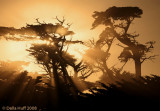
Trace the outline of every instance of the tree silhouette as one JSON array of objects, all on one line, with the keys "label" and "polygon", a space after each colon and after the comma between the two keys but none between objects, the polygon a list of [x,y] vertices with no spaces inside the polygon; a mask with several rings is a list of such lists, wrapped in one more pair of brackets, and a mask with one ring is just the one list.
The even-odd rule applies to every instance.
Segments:
[{"label": "tree silhouette", "polygon": [[103,75],[105,75],[109,77],[111,77],[111,72],[109,71],[112,71],[108,68],[107,61],[110,55],[105,51],[101,49],[103,48],[97,47],[95,45],[95,47],[88,49],[85,54],[83,60],[84,58],[84,60],[87,65],[88,66],[89,66],[92,73],[96,72],[100,72],[99,71],[103,73]]},{"label": "tree silhouette", "polygon": [[[40,75],[35,78],[35,76],[29,76],[30,74],[26,71],[22,72],[22,65],[28,65],[28,63],[23,61],[5,62],[0,60],[0,106],[36,106],[40,110],[75,110],[75,107],[83,110],[87,109],[91,110],[97,108],[101,109],[114,108],[113,106],[125,106],[129,104],[132,108],[136,100],[136,107],[143,105],[140,103],[151,103],[156,100],[159,101],[160,93],[159,84],[160,86],[160,77],[155,75],[149,76],[141,77],[141,64],[148,59],[152,59],[157,55],[149,56],[146,55],[154,48],[153,46],[155,42],[150,41],[145,44],[141,44],[135,39],[140,35],[128,32],[130,25],[135,18],[141,18],[142,10],[137,7],[112,7],[103,12],[97,12],[92,16],[96,19],[93,24],[93,29],[102,24],[106,26],[100,35],[97,41],[90,40],[90,49],[86,51],[86,55],[83,60],[79,62],[75,57],[68,52],[69,44],[82,43],[81,41],[73,41],[71,36],[75,33],[69,30],[71,24],[66,24],[64,18],[61,20],[56,17],[57,23],[54,24],[50,23],[40,22],[39,19],[35,19],[37,24],[28,24],[24,27],[17,29],[10,27],[0,27],[0,37],[4,36],[7,40],[22,41],[35,41],[27,50],[36,60],[49,75],[44,74]],[[111,55],[110,51],[114,41],[116,39],[120,41],[121,44],[116,44],[124,49],[123,50],[118,57],[120,61],[127,63],[128,59],[133,59],[135,62],[136,75],[141,78],[135,78],[133,74],[125,71],[122,73],[116,68],[109,69],[107,61]],[[99,73],[99,70],[111,80],[106,82],[104,76],[102,76],[100,82],[92,83],[88,81],[84,81],[87,77],[94,73]],[[69,70],[70,66],[74,70],[74,74],[70,75]]]},{"label": "tree silhouette", "polygon": [[[40,23],[37,18],[37,22],[40,24],[37,26],[33,25],[29,25],[30,28],[35,31],[38,36],[39,36],[41,40],[46,40],[49,42],[47,46],[47,44],[33,44],[28,51],[30,52],[30,54],[34,56],[40,64],[43,64],[46,68],[49,73],[54,74],[54,79],[57,90],[57,94],[62,98],[63,92],[68,93],[77,94],[78,89],[77,89],[72,80],[69,76],[67,69],[67,66],[71,64],[75,64],[76,59],[74,59],[74,57],[68,53],[67,52],[67,48],[66,50],[63,48],[68,47],[69,44],[72,44],[81,42],[82,41],[77,41],[67,40],[66,36],[75,34],[73,32],[68,30],[69,26],[66,28],[63,26],[64,24],[65,19],[62,20],[62,21],[57,18],[56,19],[60,22],[55,25]],[[50,26],[45,29],[44,29],[43,25],[48,26]]]},{"label": "tree silhouette", "polygon": [[19,29],[2,27],[0,28],[1,32],[0,34],[4,36],[6,39],[20,41],[35,40],[39,41],[39,43],[35,43],[31,45],[31,47],[26,51],[29,51],[31,55],[35,57],[37,61],[37,63],[43,65],[43,67],[50,76],[54,78],[55,85],[57,90],[57,95],[58,93],[59,97],[63,98],[62,95],[67,94],[76,95],[78,94],[78,90],[72,80],[68,73],[67,68],[69,65],[74,68],[76,67],[78,70],[79,65],[75,63],[77,61],[76,60],[73,55],[71,55],[67,52],[70,44],[81,43],[83,42],[79,41],[73,41],[71,36],[75,33],[73,31],[69,31],[70,24],[65,24],[65,19],[61,20],[56,17],[56,20],[59,22],[55,24],[50,23],[40,22],[39,19],[36,19],[37,23],[36,25],[32,24],[33,25],[27,24],[26,26]]},{"label": "tree silhouette", "polygon": [[[103,12],[94,12],[94,14],[93,16],[95,19],[94,23],[92,25],[93,30],[95,28],[99,25],[102,24],[106,26],[106,30],[108,31],[108,35],[109,35],[112,37],[116,37],[123,45],[117,44],[120,46],[124,48],[122,52],[119,57],[119,58],[122,62],[126,62],[131,58],[134,60],[135,64],[135,72],[137,77],[140,77],[141,75],[141,65],[145,60],[149,59],[153,59],[155,56],[156,55],[151,56],[147,56],[147,53],[151,51],[152,48],[153,50],[153,44],[156,43],[151,41],[144,44],[139,43],[136,39],[139,35],[140,34],[130,33],[128,31],[131,24],[135,18],[140,18],[143,12],[140,8],[136,7],[116,7],[114,6],[110,8]],[[123,46],[124,44],[126,46]]]},{"label": "tree silhouette", "polygon": [[[104,74],[108,76],[110,78],[114,77],[113,76],[113,72],[108,68],[107,61],[109,58],[111,54],[110,55],[110,50],[112,45],[115,38],[115,37],[112,31],[109,27],[106,27],[99,36],[99,39],[95,42],[94,40],[90,40],[90,41],[92,45],[94,47],[89,50],[88,50],[87,54],[88,53],[87,55],[93,59],[91,60],[94,60],[95,61],[97,65],[93,67],[96,67],[102,71],[103,73]],[[92,28],[93,29],[96,27]]]}]

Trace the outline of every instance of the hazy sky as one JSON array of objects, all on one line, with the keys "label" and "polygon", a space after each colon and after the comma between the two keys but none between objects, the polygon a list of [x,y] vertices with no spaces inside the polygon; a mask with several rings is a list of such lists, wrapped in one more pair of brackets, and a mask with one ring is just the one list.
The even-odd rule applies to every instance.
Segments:
[{"label": "hazy sky", "polygon": [[[94,30],[90,30],[92,24],[94,19],[92,17],[93,12],[96,11],[104,11],[108,8],[114,6],[136,6],[140,7],[143,11],[143,13],[142,18],[138,19],[136,19],[132,25],[131,30],[133,32],[137,31],[136,32],[140,34],[139,41],[143,43],[148,42],[146,41],[152,40],[156,41],[156,43],[154,53],[159,54],[160,56],[160,42],[159,37],[160,27],[159,29],[160,24],[159,19],[160,21],[160,0],[0,0],[0,12],[1,16],[0,21],[0,26],[16,27],[17,28],[21,27],[26,25],[26,23],[32,24],[34,23],[36,18],[39,18],[41,22],[42,21],[49,22],[53,22],[54,24],[55,18],[54,20],[55,16],[57,16],[62,19],[63,15],[69,23],[74,23],[71,27],[72,30],[76,33],[75,35],[75,39],[83,40],[87,40],[93,38],[98,38],[98,36],[103,29],[105,27],[100,27]],[[24,50],[24,48],[18,48],[15,51],[13,47],[19,46],[1,40],[0,45],[0,50],[1,52],[0,59],[11,59],[15,60],[24,59],[27,55],[27,54]],[[152,73],[158,74],[159,72],[160,61],[160,57],[156,57],[158,58],[153,62],[145,62],[142,67],[143,73],[147,74]],[[113,54],[118,54],[118,50],[115,49],[117,48],[113,48]],[[129,70],[128,68],[133,69],[134,66],[130,65],[129,64],[130,67],[125,68]],[[114,60],[110,60],[111,61],[114,65]],[[20,46],[24,47],[22,42]],[[8,52],[8,48],[10,48],[10,51]],[[23,55],[21,54],[24,53]]]}]

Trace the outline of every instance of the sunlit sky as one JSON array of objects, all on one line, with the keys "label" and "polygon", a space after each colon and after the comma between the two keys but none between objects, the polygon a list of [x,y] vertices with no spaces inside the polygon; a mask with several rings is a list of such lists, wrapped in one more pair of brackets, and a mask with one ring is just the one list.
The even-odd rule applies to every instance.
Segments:
[{"label": "sunlit sky", "polygon": [[[137,6],[141,8],[143,12],[142,18],[135,20],[131,27],[130,32],[136,32],[140,34],[140,36],[138,40],[142,43],[152,40],[156,41],[154,53],[160,55],[160,48],[159,44],[160,44],[159,36],[160,28],[159,29],[160,24],[159,19],[160,21],[160,0],[0,0],[0,12],[1,16],[0,21],[0,26],[13,27],[19,28],[26,25],[26,23],[30,24],[34,24],[37,17],[41,21],[54,23],[57,15],[60,19],[64,16],[67,22],[72,24],[71,29],[76,33],[73,37],[80,40],[86,41],[93,38],[97,39],[99,34],[104,29],[103,25],[94,30],[90,30],[92,24],[94,20],[92,17],[93,11],[104,11],[108,8],[114,6]],[[28,53],[25,51],[26,43],[20,43],[2,40],[0,43],[0,60],[18,60],[33,61],[28,57]],[[159,74],[160,56],[158,56],[153,62],[149,61],[145,62],[142,66],[142,74],[149,74],[153,73],[155,74]],[[119,53],[118,46],[112,48],[112,58],[109,60],[110,66],[115,65],[120,63],[114,59]],[[134,68],[133,61],[131,61],[126,65],[125,69],[129,71],[134,72]],[[33,71],[40,70],[32,64],[27,69],[37,69]]]}]

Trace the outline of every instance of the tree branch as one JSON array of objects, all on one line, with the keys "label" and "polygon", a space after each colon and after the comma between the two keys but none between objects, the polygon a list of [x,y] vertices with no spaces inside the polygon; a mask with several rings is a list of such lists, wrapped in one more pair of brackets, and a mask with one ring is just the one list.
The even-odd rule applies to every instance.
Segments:
[{"label": "tree branch", "polygon": [[41,24],[43,23],[39,22],[39,18],[36,19],[37,23]]},{"label": "tree branch", "polygon": [[143,58],[142,59],[141,63],[142,63],[146,60],[149,59],[147,60],[151,60],[155,59],[156,56],[157,56],[159,55],[157,55],[155,55],[151,56]]},{"label": "tree branch", "polygon": [[60,21],[60,23],[62,26],[65,21],[64,17],[63,15],[63,20],[61,20],[56,16],[55,20],[56,19],[59,23]]},{"label": "tree branch", "polygon": [[123,46],[118,43],[119,44],[115,44],[123,48],[127,48]]},{"label": "tree branch", "polygon": [[67,23],[68,29],[69,29],[72,24],[73,23]]},{"label": "tree branch", "polygon": [[151,48],[152,49],[155,47],[153,46],[155,43],[155,41],[150,41],[145,44],[148,44],[151,46],[147,47],[146,52],[149,52]]}]

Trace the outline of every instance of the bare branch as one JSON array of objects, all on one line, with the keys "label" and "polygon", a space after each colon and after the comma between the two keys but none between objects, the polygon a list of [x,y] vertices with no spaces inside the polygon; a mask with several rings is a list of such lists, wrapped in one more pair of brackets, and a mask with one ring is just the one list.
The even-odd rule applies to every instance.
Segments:
[{"label": "bare branch", "polygon": [[[83,75],[81,76],[82,79],[85,79],[90,76],[94,72],[92,69],[89,69],[88,71],[85,70],[85,71],[81,71],[81,75]],[[86,72],[85,72],[86,71]]]},{"label": "bare branch", "polygon": [[47,24],[45,23],[47,22],[43,21],[44,24]]},{"label": "bare branch", "polygon": [[77,71],[80,71],[87,68],[88,67],[84,65],[80,67]]},{"label": "bare branch", "polygon": [[121,72],[128,61],[128,59],[122,66],[119,70]]},{"label": "bare branch", "polygon": [[83,75],[83,79],[85,79],[89,77],[93,72],[92,70],[88,75],[84,76]]},{"label": "bare branch", "polygon": [[64,17],[63,15],[63,20],[61,20],[56,16],[55,20],[56,19],[59,23],[60,21],[60,23],[62,26],[65,21]]},{"label": "bare branch", "polygon": [[67,23],[66,25],[67,25],[69,29],[72,24],[73,23]]},{"label": "bare branch", "polygon": [[95,38],[91,39],[88,41],[92,44],[91,45],[95,46],[96,44],[94,39]]},{"label": "bare branch", "polygon": [[155,55],[151,56],[143,58],[142,59],[141,63],[142,63],[146,60],[149,59],[147,60],[151,60],[155,59],[156,56],[157,56],[159,55],[157,55]]},{"label": "bare branch", "polygon": [[151,52],[149,51],[155,47],[153,46],[155,43],[155,41],[150,41],[145,44],[149,44],[149,47],[147,47],[146,52]]},{"label": "bare branch", "polygon": [[89,41],[87,41],[83,44],[88,47],[93,48],[96,46],[96,43],[93,37],[92,39],[89,39]]},{"label": "bare branch", "polygon": [[39,22],[39,18],[36,19],[37,22],[35,22],[41,24],[43,23]]},{"label": "bare branch", "polygon": [[115,44],[123,48],[127,48],[123,46],[118,43],[119,44]]},{"label": "bare branch", "polygon": [[77,41],[70,41],[66,40],[65,43],[67,44],[71,44],[72,42],[72,44],[76,43],[80,43],[83,44],[83,42],[81,41],[75,40]]}]

